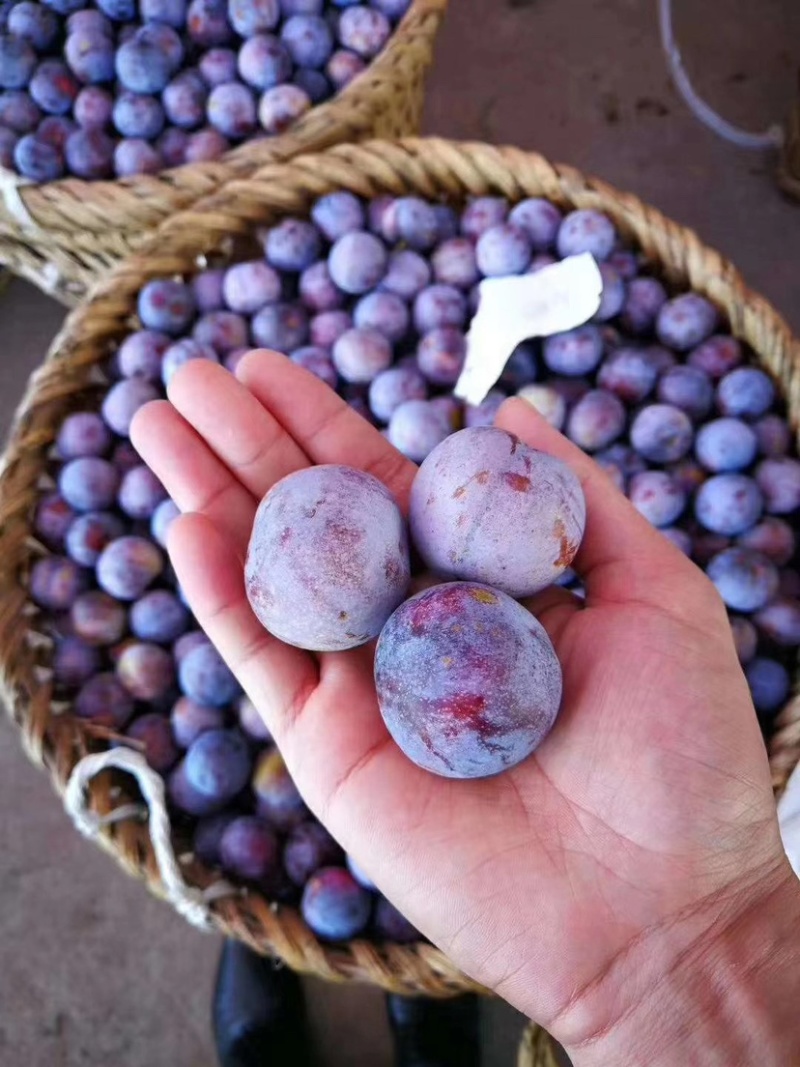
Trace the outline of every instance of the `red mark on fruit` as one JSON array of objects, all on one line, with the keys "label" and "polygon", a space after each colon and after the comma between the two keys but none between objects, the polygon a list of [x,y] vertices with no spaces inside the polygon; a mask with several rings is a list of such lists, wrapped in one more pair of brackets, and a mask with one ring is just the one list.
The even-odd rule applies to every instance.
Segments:
[{"label": "red mark on fruit", "polygon": [[452,493],[453,499],[459,499],[465,495],[466,491],[466,486],[460,486]]},{"label": "red mark on fruit", "polygon": [[488,482],[489,478],[489,471],[485,470],[479,472],[475,475],[475,479],[479,485],[484,485]]},{"label": "red mark on fruit", "polygon": [[498,598],[494,593],[487,589],[474,588],[468,592],[472,599],[484,604],[495,604],[498,602]]},{"label": "red mark on fruit", "polygon": [[287,527],[281,532],[280,538],[280,542],[281,546],[285,546],[292,538],[292,532],[291,528]]},{"label": "red mark on fruit", "polygon": [[503,477],[506,484],[512,489],[517,492],[528,492],[532,486],[530,479],[523,475],[517,474],[513,472],[504,472]]},{"label": "red mark on fruit", "polygon": [[568,566],[572,560],[577,549],[567,537],[565,525],[561,519],[557,519],[554,525],[553,532],[555,538],[559,543],[559,554],[555,561],[555,567],[564,568]]}]

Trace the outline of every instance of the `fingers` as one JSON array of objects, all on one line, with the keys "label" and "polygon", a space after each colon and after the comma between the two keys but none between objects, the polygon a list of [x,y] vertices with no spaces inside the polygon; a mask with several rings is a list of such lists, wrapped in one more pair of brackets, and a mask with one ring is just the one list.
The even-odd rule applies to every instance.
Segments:
[{"label": "fingers", "polygon": [[267,717],[271,729],[280,730],[299,713],[318,683],[318,670],[314,658],[306,652],[283,644],[262,627],[252,612],[245,591],[242,565],[232,544],[206,516],[194,514],[180,516],[169,528],[168,550],[181,586],[201,627],[218,650],[260,711]]},{"label": "fingers", "polygon": [[185,365],[172,379],[168,392],[170,401],[186,420],[206,442],[208,446],[258,501],[274,483],[286,475],[309,465],[305,453],[262,404],[226,369],[209,361],[195,360]]},{"label": "fingers", "polygon": [[520,601],[543,626],[557,651],[563,634],[572,617],[585,607],[583,600],[568,590],[557,586],[552,586],[531,597]]},{"label": "fingers", "polygon": [[131,427],[132,442],[144,461],[152,469],[182,512],[201,512],[229,534],[241,554],[245,550],[254,518],[256,502],[252,495],[236,480],[193,429],[168,401],[155,401],[138,410]]},{"label": "fingers", "polygon": [[321,464],[332,463],[354,466],[371,474],[383,482],[393,494],[403,510],[407,510],[408,496],[417,467],[390,445],[378,431],[352,409],[328,386],[314,375],[277,353],[260,350],[247,355],[237,366],[237,377],[298,444],[313,463]]},{"label": "fingers", "polygon": [[529,445],[562,459],[580,478],[586,499],[587,513],[586,533],[574,565],[586,582],[588,596],[610,601],[629,602],[637,600],[665,607],[679,599],[680,582],[693,582],[697,572],[684,555],[644,519],[593,460],[552,427],[529,404],[519,399],[512,399],[503,404],[495,421],[496,425],[515,434]]}]

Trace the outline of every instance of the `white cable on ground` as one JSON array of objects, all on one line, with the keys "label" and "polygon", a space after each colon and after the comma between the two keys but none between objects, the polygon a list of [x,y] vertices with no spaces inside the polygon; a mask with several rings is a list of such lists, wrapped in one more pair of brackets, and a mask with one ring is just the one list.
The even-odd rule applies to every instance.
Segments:
[{"label": "white cable on ground", "polygon": [[784,141],[784,131],[780,125],[772,125],[765,133],[756,134],[743,130],[724,119],[697,95],[684,68],[681,56],[674,37],[672,21],[671,0],[659,0],[659,20],[662,45],[673,80],[682,97],[697,118],[721,137],[743,148],[762,150],[781,147]]},{"label": "white cable on ground", "polygon": [[217,883],[205,893],[184,883],[171,841],[171,830],[165,800],[164,782],[161,776],[150,768],[143,756],[134,750],[120,747],[84,757],[73,769],[64,794],[65,807],[78,830],[90,839],[97,837],[104,826],[116,821],[141,815],[141,808],[137,805],[125,805],[104,818],[89,810],[86,803],[86,788],[89,781],[102,771],[111,768],[122,770],[130,774],[136,779],[148,808],[149,831],[157,864],[166,896],[175,909],[194,926],[207,931],[212,929],[211,915],[208,905],[212,900],[237,892],[226,883]]}]

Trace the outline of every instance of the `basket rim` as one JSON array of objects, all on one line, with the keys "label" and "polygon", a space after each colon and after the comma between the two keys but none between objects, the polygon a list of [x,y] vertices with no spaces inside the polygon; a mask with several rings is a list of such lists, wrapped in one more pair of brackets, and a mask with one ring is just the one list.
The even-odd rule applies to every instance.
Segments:
[{"label": "basket rim", "polygon": [[[91,293],[86,303],[71,313],[40,368],[35,371],[15,417],[0,467],[0,547],[7,566],[0,570],[0,690],[31,758],[45,767],[60,793],[76,760],[92,747],[92,738],[81,721],[52,714],[47,687],[35,677],[35,658],[25,642],[29,624],[24,572],[34,552],[30,528],[30,505],[40,495],[39,480],[47,465],[47,449],[73,395],[82,396],[97,382],[91,372],[131,325],[136,291],[149,277],[200,270],[197,255],[222,249],[230,235],[250,231],[256,224],[304,210],[317,195],[340,187],[364,195],[413,191],[455,201],[480,193],[518,198],[542,194],[566,206],[603,208],[655,263],[668,281],[703,292],[727,313],[733,333],[749,343],[759,359],[778,378],[789,401],[793,428],[800,424],[800,342],[769,302],[750,290],[732,264],[700,242],[694,231],[675,223],[634,196],[568,166],[550,164],[543,156],[514,148],[426,137],[341,146],[268,166],[164,223],[136,253],[119,264]],[[335,979],[366,979],[392,990],[446,995],[480,987],[459,972],[441,951],[427,944],[378,946],[360,939],[341,946],[323,946],[290,908],[274,913],[265,900],[251,898],[248,904],[223,900],[213,907],[217,928],[285,959],[292,967]],[[145,879],[152,891],[160,892],[146,829],[122,822],[106,830],[101,844],[129,871]],[[794,695],[780,716],[771,748],[773,780],[777,792],[800,759],[800,697]],[[92,790],[92,803],[101,815],[114,807],[110,784],[104,778]]]},{"label": "basket rim", "polygon": [[325,102],[314,106],[287,130],[275,136],[251,139],[231,149],[217,160],[186,164],[164,169],[153,175],[145,174],[93,181],[68,177],[45,183],[32,182],[8,168],[0,166],[0,209],[0,237],[7,230],[10,237],[56,232],[68,233],[81,230],[79,222],[63,229],[39,224],[36,213],[59,202],[94,201],[106,205],[116,190],[124,190],[136,199],[145,200],[156,195],[174,194],[186,181],[205,177],[208,187],[197,196],[207,195],[209,189],[219,187],[230,173],[241,175],[259,166],[259,156],[270,151],[283,158],[305,151],[309,142],[318,142],[320,131],[324,129],[326,144],[357,138],[360,132],[369,128],[371,116],[383,109],[385,96],[391,95],[397,71],[408,64],[408,41],[428,35],[433,38],[450,0],[412,0],[409,8],[395,27],[385,46],[349,84]]}]

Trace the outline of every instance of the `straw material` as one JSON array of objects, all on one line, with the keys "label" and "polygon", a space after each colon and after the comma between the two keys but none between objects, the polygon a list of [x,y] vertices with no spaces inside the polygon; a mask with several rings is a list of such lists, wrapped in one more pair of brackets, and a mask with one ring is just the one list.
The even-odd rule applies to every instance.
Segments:
[{"label": "straw material", "polygon": [[433,43],[448,0],[415,0],[383,51],[365,71],[332,100],[314,108],[282,136],[249,141],[215,162],[191,164],[158,173],[113,181],[60,180],[42,185],[29,184],[17,174],[0,167],[0,262],[69,306],[74,306],[96,280],[108,274],[108,269],[138,246],[149,231],[177,211],[216,191],[230,178],[244,178],[266,164],[285,161],[301,153],[317,152],[339,143],[360,141],[370,137],[397,137],[418,132],[421,117],[425,75],[432,58]]},{"label": "straw material", "polygon": [[[671,283],[703,292],[727,314],[734,334],[751,345],[761,363],[776,377],[788,402],[795,431],[800,420],[800,345],[768,302],[747,289],[734,267],[695,236],[634,197],[539,156],[514,149],[413,138],[397,143],[372,142],[359,146],[348,145],[265,168],[248,180],[231,183],[223,192],[166,223],[140,253],[124,261],[68,319],[44,364],[33,376],[15,419],[0,476],[0,683],[7,707],[20,727],[24,745],[32,759],[45,766],[60,792],[81,755],[103,747],[85,723],[53,708],[47,675],[48,645],[36,631],[36,616],[27,596],[26,574],[40,550],[31,534],[31,515],[40,492],[49,448],[67,411],[97,399],[98,367],[132,326],[137,292],[147,280],[164,275],[193,273],[201,262],[228,263],[257,226],[271,224],[287,213],[304,215],[317,196],[342,187],[367,198],[382,194],[414,194],[461,203],[469,195],[547,196],[564,207],[601,208],[613,218],[625,236],[635,240]],[[254,892],[216,901],[212,906],[218,928],[264,952],[276,953],[295,969],[330,979],[367,981],[397,992],[445,995],[476,988],[438,950],[428,945],[379,947],[361,940],[335,948],[319,943],[292,908],[275,908]],[[130,872],[144,878],[155,893],[161,891],[145,826],[137,822],[122,820],[105,828],[102,844]],[[794,699],[781,715],[771,754],[775,787],[779,792],[800,756],[800,699]],[[124,776],[105,774],[92,782],[90,804],[101,816],[132,799],[134,792]],[[202,888],[215,880],[210,872],[194,868],[185,871],[188,881]]]},{"label": "straw material", "polygon": [[544,1030],[531,1023],[525,1030],[518,1050],[517,1067],[559,1067],[559,1062],[557,1058],[552,1040]]}]

